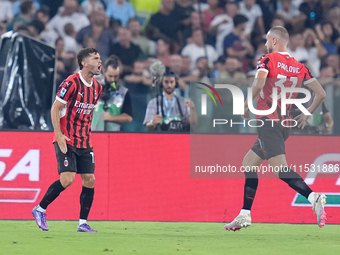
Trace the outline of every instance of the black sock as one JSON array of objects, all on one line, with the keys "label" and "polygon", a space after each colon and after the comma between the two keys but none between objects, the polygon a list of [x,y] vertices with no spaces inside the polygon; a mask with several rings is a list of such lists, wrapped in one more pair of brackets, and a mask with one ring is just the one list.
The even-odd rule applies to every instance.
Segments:
[{"label": "black sock", "polygon": [[251,210],[252,204],[253,203],[257,188],[258,184],[258,179],[257,172],[251,172],[245,172],[245,177],[246,177],[245,181],[244,190],[244,203],[242,209]]},{"label": "black sock", "polygon": [[299,174],[295,172],[289,168],[288,167],[284,167],[280,172],[279,174],[279,178],[285,182],[293,189],[305,197],[308,198],[309,194],[313,192],[312,191],[309,187],[304,181]]},{"label": "black sock", "polygon": [[81,207],[80,214],[80,219],[88,220],[87,219],[92,205],[94,194],[94,188],[88,188],[83,186],[82,189],[82,191],[80,197],[80,203]]},{"label": "black sock", "polygon": [[44,209],[46,209],[48,205],[54,201],[65,188],[62,186],[60,180],[58,180],[53,183],[52,183],[46,192],[39,205]]}]

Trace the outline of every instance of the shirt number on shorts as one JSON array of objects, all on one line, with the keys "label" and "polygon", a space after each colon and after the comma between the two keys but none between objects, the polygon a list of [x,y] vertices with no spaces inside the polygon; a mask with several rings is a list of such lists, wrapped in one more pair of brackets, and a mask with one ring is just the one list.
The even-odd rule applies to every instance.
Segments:
[{"label": "shirt number on shorts", "polygon": [[92,163],[95,163],[94,154],[94,152],[90,152],[90,153],[92,157]]}]

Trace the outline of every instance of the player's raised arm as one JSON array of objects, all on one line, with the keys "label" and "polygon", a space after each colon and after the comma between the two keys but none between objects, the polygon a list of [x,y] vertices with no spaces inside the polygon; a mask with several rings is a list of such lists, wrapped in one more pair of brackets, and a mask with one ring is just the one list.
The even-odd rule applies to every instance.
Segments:
[{"label": "player's raised arm", "polygon": [[[326,94],[324,90],[318,81],[314,78],[312,78],[304,83],[307,87],[311,89],[315,94],[315,96],[312,104],[308,109],[308,111],[312,114],[322,103],[326,97]],[[302,113],[296,117],[295,118],[299,124],[298,125],[299,128],[303,129],[305,126],[308,119],[310,115],[305,115]]]}]

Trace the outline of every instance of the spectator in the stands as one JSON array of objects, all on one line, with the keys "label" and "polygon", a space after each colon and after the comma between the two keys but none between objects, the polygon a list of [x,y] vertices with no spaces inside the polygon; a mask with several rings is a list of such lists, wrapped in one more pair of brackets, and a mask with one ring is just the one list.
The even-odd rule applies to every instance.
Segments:
[{"label": "spectator in the stands", "polygon": [[262,15],[262,11],[259,5],[257,3],[256,5],[256,0],[243,0],[245,1],[239,3],[239,13],[243,15],[248,18],[246,29],[244,32],[246,36],[250,38],[250,36],[254,29],[255,25],[256,23],[258,28],[258,33],[259,35],[263,35],[265,34],[265,30]]},{"label": "spectator in the stands", "polygon": [[293,5],[292,4],[292,0],[281,0],[281,4],[282,8],[276,11],[276,17],[281,19],[285,22],[286,26],[289,25],[293,32],[302,32],[304,28],[304,24],[306,19],[306,15],[299,11],[300,10]]},{"label": "spectator in the stands", "polygon": [[6,25],[0,21],[0,36],[6,32],[7,32]]},{"label": "spectator in the stands", "polygon": [[27,26],[27,27],[29,31],[29,35],[34,38],[38,40],[41,40],[40,36],[41,32],[45,29],[45,25],[40,21],[36,19],[33,19]]},{"label": "spectator in the stands", "polygon": [[336,8],[332,8],[329,12],[329,20],[333,25],[334,29],[336,29],[340,34],[340,7],[334,7]]},{"label": "spectator in the stands", "polygon": [[[130,3],[133,4],[135,11],[136,17],[142,26],[144,27],[145,23],[148,22],[152,14],[157,13],[160,7],[161,1],[162,0],[129,0]],[[109,1],[111,0],[106,0]]]},{"label": "spectator in the stands", "polygon": [[333,54],[337,52],[337,44],[340,45],[340,41],[339,32],[335,30],[331,22],[327,21],[316,25],[315,28],[317,34],[320,39],[321,42],[326,49],[327,51],[327,55]]},{"label": "spectator in the stands", "polygon": [[200,16],[198,12],[192,12],[190,16],[190,24],[184,28],[182,35],[183,35],[183,40],[182,44],[185,45],[192,43],[193,43],[192,34],[193,31],[197,29],[201,29],[201,27]]},{"label": "spectator in the stands", "polygon": [[133,6],[130,2],[128,2],[125,0],[117,0],[109,3],[106,9],[106,26],[109,26],[110,20],[120,20],[122,26],[126,26],[128,22],[129,19],[135,16],[135,12]]},{"label": "spectator in the stands", "polygon": [[203,27],[205,34],[205,41],[206,43],[215,47],[216,43],[216,35],[209,32],[209,27],[212,21],[215,17],[224,13],[223,8],[220,8],[218,0],[207,0],[207,2],[209,6],[209,8],[203,12]]},{"label": "spectator in the stands", "polygon": [[124,76],[131,73],[133,69],[133,64],[136,60],[144,57],[144,55],[142,51],[139,46],[136,45],[131,42],[131,31],[124,27],[120,27],[118,31],[118,35],[119,41],[120,42],[112,44],[110,48],[110,55],[114,55],[118,57],[121,61],[123,65],[123,76]]},{"label": "spectator in the stands", "polygon": [[77,54],[79,50],[79,48],[75,38],[76,38],[77,33],[75,31],[74,27],[71,23],[67,23],[64,28],[65,35],[63,39],[64,39],[64,48],[65,52],[72,52],[75,54]]},{"label": "spectator in the stands", "polygon": [[14,16],[20,15],[22,12],[21,8],[20,7],[21,3],[26,2],[28,1],[33,2],[34,9],[36,10],[40,9],[40,4],[41,0],[10,0],[11,4],[11,14],[12,12]]},{"label": "spectator in the stands", "polygon": [[20,4],[21,13],[20,14],[15,16],[12,21],[8,24],[7,29],[7,31],[13,30],[16,31],[19,26],[26,26],[32,21],[35,14],[35,8],[32,1],[25,1]]},{"label": "spectator in the stands", "polygon": [[234,0],[230,0],[226,2],[225,7],[225,13],[223,14],[218,15],[214,18],[210,24],[209,31],[212,34],[216,34],[216,50],[219,56],[221,56],[224,54],[223,49],[223,43],[225,36],[232,32],[233,27],[234,29],[233,19],[238,12],[239,11],[238,7],[238,3]]},{"label": "spectator in the stands", "polygon": [[207,0],[208,6],[209,4],[209,9],[208,9],[203,12],[204,16],[204,22],[203,27],[206,32],[208,31],[210,24],[214,18],[218,15],[224,14],[223,13],[223,9],[219,7],[219,1],[217,0]]},{"label": "spectator in the stands", "polygon": [[227,59],[223,56],[221,56],[215,61],[213,70],[211,74],[211,77],[215,79],[218,79],[220,75],[220,73],[225,71],[226,70],[225,67],[225,59]]},{"label": "spectator in the stands", "polygon": [[277,0],[260,0],[256,2],[260,7],[262,11],[262,15],[264,26],[266,33],[268,32],[275,17],[275,13],[277,9]]},{"label": "spectator in the stands", "polygon": [[159,39],[157,42],[157,58],[162,61],[163,64],[167,67],[169,67],[170,63],[170,58],[171,54],[170,49],[170,42],[165,39]]},{"label": "spectator in the stands", "polygon": [[304,46],[307,51],[308,55],[308,59],[307,60],[308,64],[311,69],[313,76],[318,77],[319,77],[320,73],[321,59],[327,55],[327,51],[326,50],[318,38],[314,31],[310,29],[306,29],[303,34],[304,42]]},{"label": "spectator in the stands", "polygon": [[307,62],[309,57],[306,49],[304,46],[304,39],[301,33],[293,33],[292,35],[291,33],[289,40],[288,48],[287,50],[289,54],[297,60],[297,61],[306,63]]},{"label": "spectator in the stands", "polygon": [[334,71],[334,78],[340,78],[340,56],[337,54],[332,54],[328,56],[326,61],[328,66],[332,67]]},{"label": "spectator in the stands", "polygon": [[89,26],[90,22],[86,15],[77,11],[79,8],[78,2],[75,0],[64,0],[63,5],[63,10],[52,18],[47,25],[48,28],[56,30],[60,36],[64,37],[65,35],[64,28],[67,23],[71,23],[74,27],[76,32],[77,32],[84,27]]},{"label": "spectator in the stands", "polygon": [[5,0],[1,0],[0,3],[0,22],[4,23],[5,24],[9,24],[12,20],[14,16],[12,10],[12,6],[10,2],[11,1]]},{"label": "spectator in the stands", "polygon": [[317,23],[318,24],[321,21],[323,12],[322,7],[322,6],[318,0],[306,0],[300,5],[299,9],[306,17],[305,24],[305,28],[309,28],[313,29]]},{"label": "spectator in the stands", "polygon": [[143,122],[146,111],[149,93],[150,93],[150,87],[152,84],[152,80],[147,78],[143,75],[144,67],[144,62],[138,60],[134,63],[134,67],[131,75],[124,76],[125,86],[128,89],[130,94],[131,100],[132,111],[134,115],[133,121],[129,123],[122,126],[122,131],[137,132],[142,132],[147,130],[143,124]]},{"label": "spectator in the stands", "polygon": [[322,7],[323,13],[322,19],[324,20],[328,19],[328,16],[331,9],[336,6],[335,1],[333,0],[319,0],[320,3]]},{"label": "spectator in the stands", "polygon": [[180,33],[181,23],[179,17],[173,12],[174,8],[174,0],[162,0],[161,8],[158,12],[151,16],[150,21],[146,29],[146,34],[148,38],[155,41],[161,38],[166,38],[171,39],[179,43],[180,39]]},{"label": "spectator in the stands", "polygon": [[136,60],[133,65],[133,69],[131,74],[124,77],[124,81],[128,83],[135,84],[142,84],[145,86],[151,86],[153,81],[145,76],[144,75],[144,61],[140,60]]},{"label": "spectator in the stands", "polygon": [[242,71],[242,65],[241,63],[237,58],[233,57],[228,57],[225,62],[225,71],[220,73],[220,74],[219,78],[224,82],[228,83],[229,84],[233,84],[244,90],[248,87],[247,78],[246,74]]},{"label": "spectator in the stands", "polygon": [[248,72],[250,68],[248,63],[247,56],[252,56],[254,53],[254,49],[248,39],[244,34],[247,24],[248,19],[244,15],[238,14],[233,19],[234,27],[231,33],[227,35],[224,39],[224,53],[226,57],[234,57],[238,58],[241,62],[243,71]]},{"label": "spectator in the stands", "polygon": [[283,20],[278,18],[274,18],[272,23],[271,24],[271,28],[275,26],[280,26],[284,27],[285,25],[284,21]]},{"label": "spectator in the stands", "polygon": [[185,76],[190,75],[191,71],[191,60],[189,56],[182,55],[182,77],[183,75]]},{"label": "spectator in the stands", "polygon": [[64,51],[64,41],[62,37],[59,37],[56,41],[55,47],[56,53],[56,67],[57,71],[56,80],[57,84],[59,84],[75,71],[76,67],[75,54],[73,53],[68,53]]},{"label": "spectator in the stands", "polygon": [[47,23],[48,23],[50,19],[48,7],[42,6],[43,7],[36,12],[36,16],[35,18],[43,23],[45,27],[44,31],[41,32],[40,35],[41,40],[47,44],[52,47],[55,47],[55,43],[57,38],[59,37],[57,32],[52,29],[50,29],[47,27]]},{"label": "spectator in the stands", "polygon": [[89,26],[83,28],[79,31],[77,35],[76,40],[78,44],[83,46],[84,47],[83,43],[85,35],[90,35],[95,39],[97,46],[97,48],[100,54],[102,61],[106,62],[105,61],[109,55],[109,47],[111,42],[113,42],[114,38],[113,33],[111,29],[105,27],[105,12],[103,8],[99,8],[91,13],[90,15],[90,19],[91,23]]},{"label": "spectator in the stands", "polygon": [[[179,79],[178,80],[179,87],[181,91],[182,92],[184,92],[187,88],[187,84],[185,80],[181,78],[183,77],[182,70],[183,62],[182,57],[178,54],[172,54],[170,58],[170,63],[169,67],[170,71],[171,72],[175,73]],[[180,93],[183,94],[185,94],[184,93]]]},{"label": "spectator in the stands", "polygon": [[216,50],[210,45],[205,45],[202,31],[199,29],[197,29],[193,31],[193,43],[186,45],[183,49],[181,53],[181,55],[185,56],[189,56],[191,61],[191,70],[194,70],[196,63],[197,59],[201,57],[206,56],[208,59],[209,66],[212,67],[214,62],[217,60],[218,56]]},{"label": "spectator in the stands", "polygon": [[86,34],[84,38],[82,44],[84,47],[85,48],[95,48],[96,50],[97,46],[97,42],[94,37],[90,34]]},{"label": "spectator in the stands", "polygon": [[206,78],[204,79],[211,78],[212,78],[212,68],[213,67],[209,66],[209,62],[207,58],[204,56],[197,58],[195,68],[192,73],[192,77],[196,78],[194,79],[201,79]]},{"label": "spectator in the stands", "polygon": [[137,18],[130,18],[128,22],[128,27],[131,32],[132,40],[132,42],[136,45],[138,45],[146,56],[151,55],[155,55],[156,53],[156,44],[155,42],[150,40],[142,34],[141,27],[139,22]]},{"label": "spectator in the stands", "polygon": [[51,18],[55,16],[58,12],[59,11],[61,6],[62,6],[64,0],[39,0],[41,1],[41,5],[47,7],[49,10],[49,14]]},{"label": "spectator in the stands", "polygon": [[173,12],[178,16],[181,22],[183,30],[187,27],[190,26],[191,20],[191,13],[195,11],[192,5],[192,0],[175,0],[175,7]]},{"label": "spectator in the stands", "polygon": [[16,32],[29,36],[30,34],[29,30],[28,30],[27,26],[21,26],[17,27],[17,28]]},{"label": "spectator in the stands", "polygon": [[104,8],[104,7],[100,0],[86,0],[81,3],[81,7],[84,13],[88,16],[94,11],[100,8]]}]

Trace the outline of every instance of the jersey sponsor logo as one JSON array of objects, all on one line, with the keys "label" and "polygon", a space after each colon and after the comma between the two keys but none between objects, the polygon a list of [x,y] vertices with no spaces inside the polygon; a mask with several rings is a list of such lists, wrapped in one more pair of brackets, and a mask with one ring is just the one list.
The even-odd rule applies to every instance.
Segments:
[{"label": "jersey sponsor logo", "polygon": [[77,100],[76,99],[74,107],[78,108],[77,109],[76,112],[80,114],[81,113],[86,114],[90,114],[95,105],[93,104],[83,103]]},{"label": "jersey sponsor logo", "polygon": [[[40,169],[40,150],[35,149],[31,149],[27,151],[25,155],[18,160],[12,168],[8,172],[8,163],[15,154],[12,149],[0,149],[0,176],[3,182],[11,183],[23,175],[27,177],[29,182],[35,182],[39,181]],[[20,187],[5,187],[7,188],[0,187],[0,202],[9,203],[31,203],[35,202],[40,192],[40,188],[23,188],[21,184]]]},{"label": "jersey sponsor logo", "polygon": [[294,74],[299,74],[300,72],[299,67],[293,66],[289,66],[283,63],[279,62],[278,61],[277,68],[281,68],[283,70],[287,72],[290,72]]},{"label": "jersey sponsor logo", "polygon": [[82,98],[84,94],[84,92],[81,92],[83,93],[78,92],[78,96],[79,94]]}]

